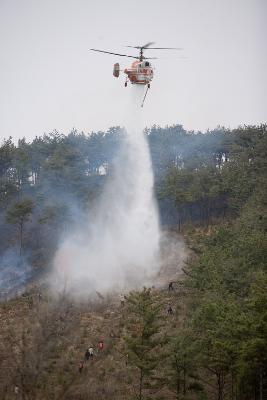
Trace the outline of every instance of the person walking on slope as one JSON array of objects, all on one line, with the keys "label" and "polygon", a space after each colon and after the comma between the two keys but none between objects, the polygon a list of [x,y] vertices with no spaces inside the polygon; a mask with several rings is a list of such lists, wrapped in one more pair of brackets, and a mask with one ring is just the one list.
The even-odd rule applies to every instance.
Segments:
[{"label": "person walking on slope", "polygon": [[90,357],[90,353],[88,348],[85,353],[85,357],[84,355],[86,361],[88,361]]},{"label": "person walking on slope", "polygon": [[103,340],[99,340],[98,344],[98,348],[99,350],[103,350],[104,346],[104,344]]},{"label": "person walking on slope", "polygon": [[167,311],[168,315],[172,315],[173,314],[173,310],[170,304],[168,304],[168,306]]},{"label": "person walking on slope", "polygon": [[169,291],[173,290],[172,291],[174,290],[173,283],[174,282],[170,282],[168,288]]},{"label": "person walking on slope", "polygon": [[125,303],[125,298],[123,294],[120,294],[119,299],[120,297],[120,301],[121,307],[124,307]]},{"label": "person walking on slope", "polygon": [[89,357],[93,357],[94,355],[94,350],[92,346],[91,345],[88,349],[89,355]]},{"label": "person walking on slope", "polygon": [[79,373],[81,374],[84,366],[84,362],[83,364],[82,360],[79,364]]}]

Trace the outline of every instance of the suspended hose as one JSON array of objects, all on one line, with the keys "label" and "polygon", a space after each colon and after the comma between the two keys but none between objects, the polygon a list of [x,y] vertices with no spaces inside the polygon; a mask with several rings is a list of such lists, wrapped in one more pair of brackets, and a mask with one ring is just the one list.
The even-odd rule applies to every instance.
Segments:
[{"label": "suspended hose", "polygon": [[141,107],[143,107],[147,94],[149,87],[148,85],[147,88],[142,102]]}]

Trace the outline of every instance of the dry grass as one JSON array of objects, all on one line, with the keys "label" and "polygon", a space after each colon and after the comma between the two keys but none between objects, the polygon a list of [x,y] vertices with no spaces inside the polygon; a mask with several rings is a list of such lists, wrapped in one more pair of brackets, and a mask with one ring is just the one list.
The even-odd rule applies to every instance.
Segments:
[{"label": "dry grass", "polygon": [[[117,296],[103,297],[100,293],[95,300],[77,304],[64,298],[60,298],[56,301],[51,298],[46,289],[42,289],[41,298],[39,287],[31,288],[29,293],[1,304],[0,309],[0,383],[1,387],[0,400],[7,400],[15,399],[14,388],[18,385],[22,400],[90,400],[114,399],[121,400],[135,398],[135,385],[137,371],[128,365],[124,351],[123,329],[127,316],[119,302]],[[165,236],[163,241],[161,270],[154,282],[158,300],[162,305],[162,315],[166,317],[166,308],[169,303],[173,305],[174,315],[164,318],[164,325],[163,332],[170,334],[178,329],[183,314],[184,300],[184,291],[182,283],[182,267],[188,255],[183,242],[177,234],[173,232]],[[84,353],[91,344],[95,349],[95,356],[85,364],[81,374],[78,370],[79,363],[84,360]],[[160,392],[151,390],[152,399],[173,399],[173,395],[165,389]],[[169,292],[167,288],[170,281],[175,282],[175,291]],[[97,350],[97,344],[100,339],[104,341],[104,350]]]}]

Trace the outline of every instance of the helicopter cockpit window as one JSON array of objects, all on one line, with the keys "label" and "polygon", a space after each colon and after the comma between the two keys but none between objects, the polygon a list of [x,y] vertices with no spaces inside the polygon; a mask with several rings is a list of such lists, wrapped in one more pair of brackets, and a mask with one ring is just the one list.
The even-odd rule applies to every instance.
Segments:
[{"label": "helicopter cockpit window", "polygon": [[150,65],[150,63],[149,62],[145,62],[145,67],[149,67]]}]

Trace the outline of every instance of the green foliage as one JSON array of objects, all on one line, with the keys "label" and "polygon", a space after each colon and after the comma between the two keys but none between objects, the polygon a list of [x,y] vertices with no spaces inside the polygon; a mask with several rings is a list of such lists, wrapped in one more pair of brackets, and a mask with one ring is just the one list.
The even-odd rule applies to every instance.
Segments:
[{"label": "green foliage", "polygon": [[193,333],[189,330],[181,329],[175,336],[170,338],[169,357],[168,356],[167,368],[165,373],[167,386],[176,393],[176,399],[182,399],[186,394],[194,392],[199,394],[204,392],[203,385],[199,382],[199,378],[197,372],[197,367],[199,363],[197,355],[197,348],[196,343],[193,339]]},{"label": "green foliage", "polygon": [[231,132],[216,133],[216,143],[208,143],[207,148],[202,148],[206,141],[212,141],[207,133],[203,139],[197,138],[201,143],[195,147],[199,150],[195,156],[191,153],[189,159],[183,159],[184,164],[178,163],[168,164],[171,166],[160,189],[160,198],[172,198],[182,217],[186,222],[196,220],[202,223],[209,223],[212,216],[225,217],[226,213],[231,216],[239,214],[244,204],[259,185],[264,184],[267,170],[267,153],[266,124],[258,127],[248,127],[240,128]]},{"label": "green foliage", "polygon": [[139,379],[139,400],[142,400],[143,396],[143,389],[148,386],[148,378],[153,378],[153,373],[159,362],[159,349],[162,339],[159,334],[161,325],[160,320],[160,311],[162,308],[161,302],[157,301],[156,297],[151,291],[151,289],[144,288],[142,292],[133,292],[127,297],[126,308],[127,315],[125,340],[126,346],[126,353],[129,363],[138,369],[140,374]]},{"label": "green foliage", "polygon": [[34,205],[33,201],[29,199],[25,199],[12,205],[7,211],[6,216],[6,220],[8,223],[17,225],[17,226],[19,230],[20,252],[20,256],[22,254],[23,244],[23,231],[24,225],[29,219],[34,207]]},{"label": "green foliage", "polygon": [[15,203],[7,210],[7,212],[6,216],[7,222],[14,224],[19,224],[22,222],[26,222],[29,218],[34,206],[33,201],[28,199]]},{"label": "green foliage", "polygon": [[209,236],[198,237],[202,242],[200,246],[200,257],[193,263],[187,283],[188,287],[192,290],[189,320],[193,333],[193,337],[199,349],[199,364],[216,378],[218,394],[222,400],[226,390],[226,382],[231,380],[231,390],[240,393],[238,399],[251,399],[250,395],[256,391],[262,390],[259,386],[260,379],[267,367],[267,316],[266,312],[267,296],[267,270],[266,266],[267,252],[266,222],[264,216],[266,212],[266,185],[262,183],[259,175],[257,185],[253,181],[254,188],[246,202],[239,206],[239,217],[228,223],[216,227]]}]

